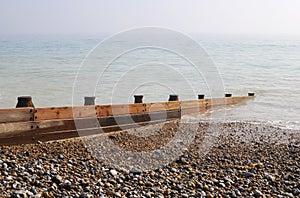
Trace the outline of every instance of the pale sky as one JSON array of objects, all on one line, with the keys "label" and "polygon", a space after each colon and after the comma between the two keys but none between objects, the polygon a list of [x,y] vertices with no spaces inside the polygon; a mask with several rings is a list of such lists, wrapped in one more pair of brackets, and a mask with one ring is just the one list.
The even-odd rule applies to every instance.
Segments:
[{"label": "pale sky", "polygon": [[69,34],[92,33],[115,33],[127,29],[144,26],[156,26],[169,28],[187,33],[241,34],[300,34],[300,0],[104,0],[0,0],[0,34],[21,34],[25,33],[34,34]]}]

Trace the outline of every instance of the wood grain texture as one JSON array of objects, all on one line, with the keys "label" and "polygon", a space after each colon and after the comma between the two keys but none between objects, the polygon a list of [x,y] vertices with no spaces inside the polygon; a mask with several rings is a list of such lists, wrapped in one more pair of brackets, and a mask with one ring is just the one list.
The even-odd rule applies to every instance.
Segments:
[{"label": "wood grain texture", "polygon": [[208,99],[203,99],[199,100],[195,100],[181,101],[180,103],[181,109],[192,108],[202,108],[204,107],[209,103],[207,102],[211,100]]},{"label": "wood grain texture", "polygon": [[31,131],[33,130],[33,126],[34,122],[30,122],[32,121],[28,122],[24,122],[6,123],[1,123],[0,126],[0,138],[5,137],[12,137],[18,135],[24,134],[29,131]]},{"label": "wood grain texture", "polygon": [[126,104],[122,105],[108,105],[86,106],[64,107],[41,108],[37,108],[34,116],[35,120],[43,120],[64,119],[80,118],[89,117],[110,116],[117,115],[132,114],[143,113],[145,110],[144,104]]},{"label": "wood grain texture", "polygon": [[145,110],[145,106],[143,103],[139,103],[137,104],[111,105],[100,105],[96,106],[98,114],[98,116],[108,116],[119,115],[130,114],[134,114],[143,113]]},{"label": "wood grain texture", "polygon": [[238,97],[218,98],[202,99],[198,100],[182,101],[180,103],[181,107],[181,111],[182,115],[193,114],[197,113],[201,112],[200,113],[213,108],[220,108],[232,105],[237,105],[237,104],[241,105],[246,103],[249,100],[253,99],[255,97],[244,96],[242,97]]},{"label": "wood grain texture", "polygon": [[11,136],[3,137],[0,138],[0,145],[15,145],[24,144],[35,143],[39,141],[46,142],[44,141],[58,140],[77,137],[81,137],[86,136],[99,134],[99,135],[112,132],[121,131],[133,128],[137,128],[143,126],[160,123],[171,120],[173,119],[164,120],[166,119],[162,120],[159,120],[135,123],[120,125],[109,126],[105,127],[89,128],[77,130],[55,131],[51,132],[39,133],[28,133],[25,135],[16,135],[12,137]]},{"label": "wood grain texture", "polygon": [[175,110],[171,111],[167,111],[147,113],[137,114],[129,114],[113,116],[101,117],[81,118],[73,119],[51,120],[44,120],[27,122],[7,123],[0,123],[0,138],[12,137],[17,136],[29,136],[34,137],[43,134],[57,132],[61,131],[82,130],[90,128],[97,128],[115,126],[119,126],[131,124],[138,124],[144,122],[150,122],[158,120],[162,120],[177,119],[181,117],[180,110]]},{"label": "wood grain texture", "polygon": [[171,101],[169,102],[163,102],[151,103],[147,103],[143,104],[145,105],[145,112],[152,112],[163,111],[176,110],[180,110],[180,102],[178,101]]},{"label": "wood grain texture", "polygon": [[45,120],[62,119],[66,119],[90,117],[96,117],[97,115],[97,111],[95,106],[78,106],[70,107],[72,106],[68,107],[61,107],[41,108],[37,108],[35,109],[34,118],[35,121]]},{"label": "wood grain texture", "polygon": [[29,108],[23,108],[5,109],[0,109],[0,123],[18,122],[30,121],[33,120],[33,108],[27,107]]},{"label": "wood grain texture", "polygon": [[252,100],[255,98],[252,96],[243,96],[241,97],[232,97],[232,104],[241,104],[241,105],[246,103],[247,101]]}]

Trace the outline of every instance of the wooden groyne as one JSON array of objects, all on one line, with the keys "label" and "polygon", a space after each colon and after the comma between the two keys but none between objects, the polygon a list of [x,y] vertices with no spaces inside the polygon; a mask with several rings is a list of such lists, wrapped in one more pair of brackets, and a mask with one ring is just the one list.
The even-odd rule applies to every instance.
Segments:
[{"label": "wooden groyne", "polygon": [[237,104],[242,104],[254,97],[254,93],[249,93],[248,96],[234,97],[227,93],[224,98],[211,98],[205,99],[203,95],[198,95],[198,100],[180,101],[177,95],[170,95],[169,102],[143,103],[143,96],[139,95],[135,96],[135,104],[101,105],[95,105],[95,97],[85,97],[85,106],[52,107],[46,108],[35,108],[32,101],[31,97],[19,97],[17,107],[12,109],[0,109],[0,145],[8,145],[32,143],[39,141],[46,141],[63,139],[96,134],[118,131],[176,119],[180,119],[183,115],[203,112],[215,107],[224,107]]}]

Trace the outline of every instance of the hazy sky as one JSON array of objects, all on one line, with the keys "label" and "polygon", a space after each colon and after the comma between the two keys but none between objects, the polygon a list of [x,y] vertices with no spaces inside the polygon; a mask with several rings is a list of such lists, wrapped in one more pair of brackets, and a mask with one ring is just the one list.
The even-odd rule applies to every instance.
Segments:
[{"label": "hazy sky", "polygon": [[272,34],[300,34],[300,0],[105,0],[0,0],[0,34],[39,33],[45,34],[50,33],[68,34],[89,33],[114,33],[126,29],[143,26],[155,26],[166,27],[188,33],[221,33]]}]

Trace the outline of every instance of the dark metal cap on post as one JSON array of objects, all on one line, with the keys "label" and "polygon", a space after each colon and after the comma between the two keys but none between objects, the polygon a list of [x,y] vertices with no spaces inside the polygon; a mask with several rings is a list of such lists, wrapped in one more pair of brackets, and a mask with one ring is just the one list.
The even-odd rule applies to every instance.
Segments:
[{"label": "dark metal cap on post", "polygon": [[251,92],[250,93],[249,91],[248,96],[255,96],[255,93]]},{"label": "dark metal cap on post", "polygon": [[178,95],[169,95],[169,101],[178,101],[179,99]]},{"label": "dark metal cap on post", "polygon": [[232,94],[227,93],[226,92],[225,97],[232,97]]},{"label": "dark metal cap on post", "polygon": [[198,99],[204,99],[205,95],[203,94],[199,94],[198,97]]},{"label": "dark metal cap on post", "polygon": [[18,102],[17,103],[16,108],[29,107],[34,107],[34,105],[32,101],[32,97],[30,96],[21,96],[17,98]]},{"label": "dark metal cap on post", "polygon": [[134,95],[134,103],[143,103],[143,95]]},{"label": "dark metal cap on post", "polygon": [[96,97],[94,96],[90,97],[86,96],[88,97],[84,97],[84,106],[93,105],[95,105],[95,101]]}]

